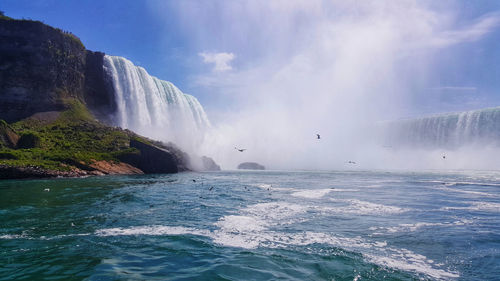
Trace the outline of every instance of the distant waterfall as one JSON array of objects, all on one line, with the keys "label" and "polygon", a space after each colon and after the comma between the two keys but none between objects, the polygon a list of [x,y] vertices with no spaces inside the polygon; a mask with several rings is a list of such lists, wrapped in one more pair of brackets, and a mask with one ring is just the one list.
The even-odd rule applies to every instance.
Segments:
[{"label": "distant waterfall", "polygon": [[500,107],[456,113],[452,113],[394,122],[388,125],[389,139],[389,143],[396,145],[406,145],[454,148],[464,145],[471,144],[491,144],[500,145]]},{"label": "distant waterfall", "polygon": [[104,67],[107,74],[111,77],[117,106],[117,110],[114,120],[116,125],[156,139],[172,141],[186,148],[193,148],[202,141],[205,130],[210,127],[210,123],[202,106],[195,97],[183,93],[171,83],[149,75],[144,68],[136,66],[130,61],[121,57],[105,55],[104,60]]}]

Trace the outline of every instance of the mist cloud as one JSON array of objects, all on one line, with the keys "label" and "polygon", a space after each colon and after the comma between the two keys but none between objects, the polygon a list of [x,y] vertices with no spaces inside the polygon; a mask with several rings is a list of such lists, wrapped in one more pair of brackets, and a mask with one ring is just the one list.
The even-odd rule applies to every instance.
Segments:
[{"label": "mist cloud", "polygon": [[198,54],[203,58],[203,62],[208,63],[213,63],[214,65],[213,71],[218,72],[222,72],[227,71],[232,69],[231,62],[235,57],[236,56],[232,53],[225,53],[227,52],[213,53],[203,52]]},{"label": "mist cloud", "polygon": [[476,41],[480,39],[487,34],[498,28],[500,24],[500,13],[492,13],[487,15],[486,15],[470,25],[459,29],[453,30],[448,30],[438,34],[430,41],[430,46],[441,47],[447,47],[451,45],[467,42],[471,42]]},{"label": "mist cloud", "polygon": [[[180,25],[193,44],[202,49],[231,50],[238,54],[239,67],[224,75],[216,72],[201,73],[193,77],[192,82],[198,89],[227,100],[229,107],[206,108],[215,125],[202,150],[206,154],[215,155],[225,168],[233,168],[242,161],[256,161],[272,168],[332,169],[344,167],[347,159],[377,167],[386,152],[375,152],[376,124],[379,120],[396,119],[412,106],[408,97],[414,85],[427,89],[425,78],[433,74],[432,55],[434,50],[452,47],[457,44],[480,40],[498,25],[498,14],[491,14],[465,24],[457,25],[454,7],[438,10],[426,5],[426,1],[324,1],[320,0],[294,1],[222,1],[181,1],[170,3],[168,8],[178,11]],[[246,153],[235,153],[233,146],[247,147]],[[322,134],[321,142],[315,139],[316,132]],[[217,64],[215,58],[210,57],[210,62]]]}]

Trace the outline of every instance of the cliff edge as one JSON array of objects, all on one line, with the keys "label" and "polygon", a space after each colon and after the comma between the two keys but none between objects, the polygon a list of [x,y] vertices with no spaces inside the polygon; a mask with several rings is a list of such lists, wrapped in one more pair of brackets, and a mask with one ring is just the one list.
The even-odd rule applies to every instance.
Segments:
[{"label": "cliff edge", "polygon": [[0,14],[0,178],[66,177],[113,174],[172,173],[191,169],[189,156],[174,145],[157,142],[138,135],[130,131],[106,125],[117,108],[111,82],[106,80],[103,65],[104,53],[86,50],[80,39],[71,33],[44,24],[38,21],[13,19]]}]

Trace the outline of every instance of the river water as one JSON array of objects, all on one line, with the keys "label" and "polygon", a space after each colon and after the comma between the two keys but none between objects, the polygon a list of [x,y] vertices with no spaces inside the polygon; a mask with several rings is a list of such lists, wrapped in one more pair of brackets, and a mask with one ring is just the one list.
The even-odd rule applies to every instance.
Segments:
[{"label": "river water", "polygon": [[93,177],[82,179],[0,181],[0,280],[356,280],[500,280],[500,172],[470,171],[393,172],[381,171],[260,171],[256,172],[227,171],[208,173],[186,173],[163,175]]}]

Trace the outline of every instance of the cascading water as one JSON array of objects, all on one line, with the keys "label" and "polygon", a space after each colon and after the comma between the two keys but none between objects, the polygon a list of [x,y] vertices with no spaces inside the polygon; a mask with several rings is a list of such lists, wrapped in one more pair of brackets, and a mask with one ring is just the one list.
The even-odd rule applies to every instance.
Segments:
[{"label": "cascading water", "polygon": [[491,144],[500,145],[500,107],[456,113],[452,113],[395,122],[388,125],[389,137],[389,141],[391,145],[409,145],[429,147],[456,148],[464,145],[479,144]]},{"label": "cascading water", "polygon": [[121,57],[105,55],[104,60],[104,67],[106,72],[111,78],[114,90],[117,107],[117,111],[114,119],[115,125],[125,128],[146,136],[165,141],[171,141],[190,151],[195,151],[197,146],[203,141],[206,130],[210,127],[210,123],[202,106],[195,97],[183,93],[171,83],[149,75],[144,68],[136,66],[130,61]]}]

